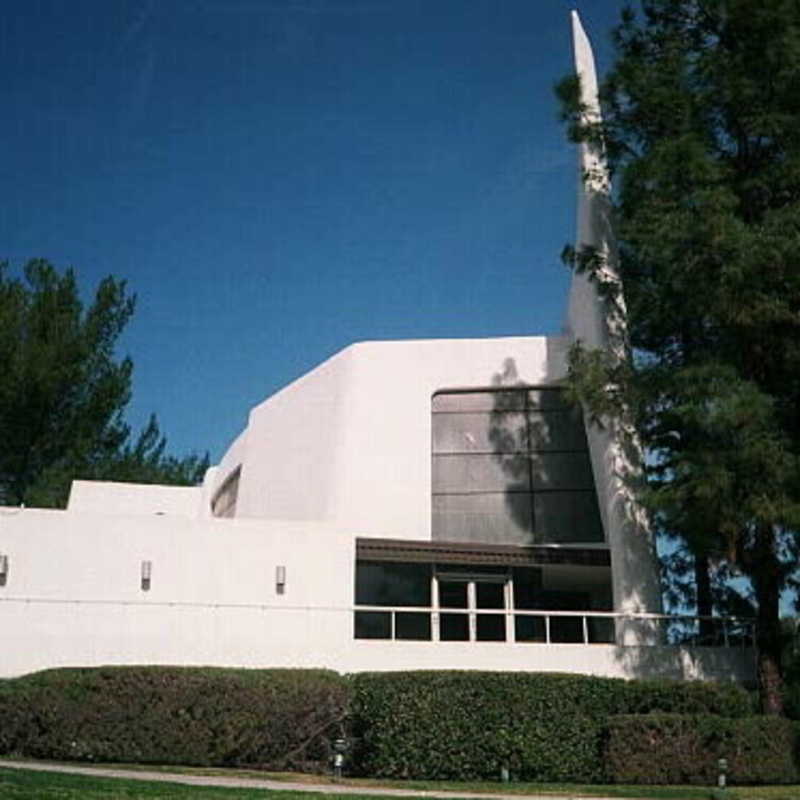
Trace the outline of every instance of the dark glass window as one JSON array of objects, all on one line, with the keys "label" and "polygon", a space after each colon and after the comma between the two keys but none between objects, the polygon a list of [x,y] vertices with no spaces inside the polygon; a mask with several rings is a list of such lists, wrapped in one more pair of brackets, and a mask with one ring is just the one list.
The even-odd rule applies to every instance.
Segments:
[{"label": "dark glass window", "polygon": [[464,581],[450,581],[439,579],[438,583],[439,597],[439,605],[443,608],[462,608],[466,609],[468,606],[468,583]]},{"label": "dark glass window", "polygon": [[396,612],[395,617],[395,638],[405,640],[431,640],[431,615],[428,613],[416,612]]},{"label": "dark glass window", "polygon": [[506,641],[506,631],[505,616],[500,614],[480,614],[476,616],[476,641]]},{"label": "dark glass window", "polygon": [[440,641],[469,641],[469,615],[466,613],[457,614],[451,613],[440,613]]},{"label": "dark glass window", "polygon": [[475,585],[476,593],[476,608],[481,609],[503,609],[505,606],[505,587],[503,583],[499,582],[490,582],[476,581]]},{"label": "dark glass window", "polygon": [[[407,563],[358,561],[356,565],[355,605],[403,607],[431,607],[431,589],[432,565]],[[355,611],[355,637],[366,639],[392,639],[392,622],[394,626],[394,638],[405,640],[431,640],[431,613],[417,612],[395,612]]]},{"label": "dark glass window", "polygon": [[[581,583],[580,573],[585,567],[556,567],[509,567],[500,565],[444,564],[439,565],[408,563],[359,561],[356,565],[356,606],[354,617],[355,638],[430,641],[435,637],[442,641],[504,642],[512,638],[518,642],[587,643],[614,643],[613,619],[593,618],[590,611],[608,608],[610,572],[605,568],[602,575],[591,570],[591,591],[577,591],[571,587]],[[367,606],[386,606],[387,610],[368,610]],[[434,605],[438,607],[438,625],[434,624]],[[548,578],[543,588],[543,572]],[[563,612],[548,616],[547,611]],[[531,617],[525,612],[539,612]]]},{"label": "dark glass window", "polygon": [[432,566],[428,564],[398,563],[392,562],[367,562],[359,561],[356,566],[356,582],[355,601],[357,605],[392,606],[406,606],[429,607],[431,603],[431,584]]},{"label": "dark glass window", "polygon": [[519,544],[603,541],[603,535],[583,420],[580,411],[566,404],[561,389],[514,389],[437,393],[432,400],[432,528],[434,540]]},{"label": "dark glass window", "polygon": [[515,615],[515,640],[518,642],[546,642],[545,620],[543,617],[531,616]]},{"label": "dark glass window", "polygon": [[541,607],[540,600],[542,577],[540,569],[523,567],[521,568],[513,568],[512,572],[513,584],[514,608],[521,610],[534,610]]},{"label": "dark glass window", "polygon": [[386,639],[391,638],[391,612],[378,612],[356,611],[355,616],[355,638],[360,639]]}]

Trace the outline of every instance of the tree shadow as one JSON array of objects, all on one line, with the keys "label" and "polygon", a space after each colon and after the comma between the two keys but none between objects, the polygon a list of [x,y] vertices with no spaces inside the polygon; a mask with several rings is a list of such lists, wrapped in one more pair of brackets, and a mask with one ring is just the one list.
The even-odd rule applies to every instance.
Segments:
[{"label": "tree shadow", "polygon": [[517,530],[526,532],[524,544],[598,542],[604,539],[597,501],[597,489],[589,458],[589,449],[581,408],[571,402],[559,385],[532,386],[520,380],[515,361],[509,357],[503,362],[502,369],[492,377],[493,407],[490,413],[487,440],[491,443],[493,460],[505,478],[504,494],[506,510]]}]

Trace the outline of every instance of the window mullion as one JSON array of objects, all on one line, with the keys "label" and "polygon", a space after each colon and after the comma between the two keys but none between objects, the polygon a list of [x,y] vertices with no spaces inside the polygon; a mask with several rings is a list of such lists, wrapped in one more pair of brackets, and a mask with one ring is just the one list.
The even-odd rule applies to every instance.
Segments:
[{"label": "window mullion", "polygon": [[513,576],[509,575],[504,585],[504,603],[506,611],[506,641],[511,643],[515,642],[514,611],[513,588]]},{"label": "window mullion", "polygon": [[431,575],[431,602],[432,606],[431,623],[431,631],[432,641],[437,642],[440,640],[440,623],[439,600],[439,596],[438,577],[434,568]]},{"label": "window mullion", "polygon": [[467,601],[469,621],[469,635],[471,643],[477,641],[477,616],[476,612],[477,604],[476,582],[473,580],[468,581],[468,592]]}]

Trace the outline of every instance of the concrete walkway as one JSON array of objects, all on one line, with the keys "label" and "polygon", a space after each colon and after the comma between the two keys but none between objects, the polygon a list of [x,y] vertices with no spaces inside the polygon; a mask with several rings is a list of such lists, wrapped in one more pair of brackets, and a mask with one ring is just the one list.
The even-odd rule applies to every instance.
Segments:
[{"label": "concrete walkway", "polygon": [[361,795],[399,797],[446,798],[467,798],[478,800],[553,800],[619,800],[621,798],[566,794],[520,794],[457,792],[438,790],[420,790],[358,786],[330,783],[311,783],[283,781],[250,777],[215,775],[204,775],[90,766],[69,765],[42,761],[21,761],[0,759],[0,768],[8,768],[102,777],[173,783],[194,786],[209,786],[303,792],[308,793]]}]

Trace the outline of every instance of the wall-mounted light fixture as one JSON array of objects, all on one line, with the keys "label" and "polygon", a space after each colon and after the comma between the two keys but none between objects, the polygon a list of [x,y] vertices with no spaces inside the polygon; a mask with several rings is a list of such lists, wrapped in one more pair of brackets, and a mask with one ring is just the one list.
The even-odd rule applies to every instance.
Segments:
[{"label": "wall-mounted light fixture", "polygon": [[7,581],[8,572],[9,566],[9,559],[8,555],[0,554],[0,586],[5,586]]},{"label": "wall-mounted light fixture", "polygon": [[142,560],[141,565],[141,589],[144,591],[148,591],[151,585],[152,567],[152,562],[149,560]]},{"label": "wall-mounted light fixture", "polygon": [[280,595],[285,594],[286,576],[286,568],[282,565],[277,565],[275,575],[276,593]]}]

